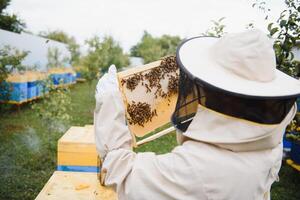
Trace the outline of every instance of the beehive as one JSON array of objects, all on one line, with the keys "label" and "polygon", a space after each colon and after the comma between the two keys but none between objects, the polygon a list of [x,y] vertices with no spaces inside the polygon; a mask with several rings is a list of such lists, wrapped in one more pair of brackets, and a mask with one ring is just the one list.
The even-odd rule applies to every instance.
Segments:
[{"label": "beehive", "polygon": [[38,78],[37,73],[31,71],[27,71],[29,72],[26,72],[27,80],[27,99],[30,100],[35,99],[37,96],[37,80]]},{"label": "beehive", "polygon": [[92,172],[99,172],[98,163],[98,155],[96,149],[95,142],[94,129],[92,125],[88,125],[84,127],[73,126],[58,140],[57,159],[57,169],[61,171],[71,171]]},{"label": "beehive", "polygon": [[64,70],[66,74],[65,75],[66,77],[64,81],[65,84],[71,84],[75,83],[75,77],[76,75],[74,70],[70,67],[66,68]]},{"label": "beehive", "polygon": [[54,85],[55,86],[59,86],[64,84],[64,75],[65,73],[62,68],[52,68],[48,70],[49,76],[52,81]]},{"label": "beehive", "polygon": [[116,200],[117,196],[115,192],[110,188],[101,186],[97,178],[97,173],[68,172],[55,171],[49,180],[36,198],[36,200],[62,200],[60,199],[67,200]]},{"label": "beehive", "polygon": [[44,94],[48,92],[47,88],[46,87],[46,81],[47,77],[46,73],[38,72],[36,72],[37,76],[37,85],[36,96],[39,97],[43,96]]},{"label": "beehive", "polygon": [[6,87],[6,89],[5,91],[1,91],[2,93],[0,96],[2,96],[1,100],[3,101],[7,101],[10,103],[19,104],[27,101],[28,88],[27,87],[27,75],[25,74],[13,74],[9,75],[5,83]]},{"label": "beehive", "polygon": [[[176,78],[177,83],[178,85],[178,74],[179,74],[174,56],[171,61],[175,62],[176,69],[169,73],[162,74],[162,61],[158,61],[124,71],[118,73],[118,77],[120,89],[122,93],[123,98],[126,109],[126,115],[129,122],[129,128],[132,134],[138,137],[141,137],[170,122],[170,118],[175,108],[176,103],[177,99],[177,91],[168,95],[167,95],[170,82],[171,78]],[[130,123],[132,114],[128,113],[133,106],[137,107],[142,106],[139,110],[148,110],[151,114],[151,117],[144,123]],[[151,75],[156,73],[155,70],[159,68],[158,72],[162,78],[159,81],[159,86],[153,86],[151,89]],[[152,83],[152,85],[157,85],[156,83]],[[150,112],[148,104],[151,108]],[[133,80],[135,79],[139,81]]]}]

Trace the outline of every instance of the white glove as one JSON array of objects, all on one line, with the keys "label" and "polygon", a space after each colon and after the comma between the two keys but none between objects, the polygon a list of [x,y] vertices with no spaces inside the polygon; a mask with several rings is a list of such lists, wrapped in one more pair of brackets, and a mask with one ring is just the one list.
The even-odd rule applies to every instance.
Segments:
[{"label": "white glove", "polygon": [[107,153],[112,150],[122,148],[127,149],[131,149],[132,143],[132,138],[128,128],[125,121],[125,110],[120,91],[119,92],[117,77],[116,69],[113,64],[109,69],[107,74],[104,75],[99,81],[97,85],[95,99],[96,97],[96,107],[94,115],[95,137],[96,147],[99,154],[102,159],[104,159]]}]

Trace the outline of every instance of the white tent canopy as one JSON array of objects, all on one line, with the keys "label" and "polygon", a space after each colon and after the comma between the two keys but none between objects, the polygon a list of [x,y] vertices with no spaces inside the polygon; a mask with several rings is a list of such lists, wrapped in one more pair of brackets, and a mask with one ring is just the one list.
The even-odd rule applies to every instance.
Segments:
[{"label": "white tent canopy", "polygon": [[[30,53],[26,57],[22,63],[25,66],[29,69],[36,67],[38,71],[47,71],[47,65],[48,61],[47,56],[49,49],[57,48],[60,53],[62,58],[68,57],[70,59],[71,55],[66,45],[62,43],[33,35],[25,33],[20,34],[7,31],[0,29],[0,49],[7,45],[22,51],[27,51]],[[68,63],[64,63],[65,67],[69,67],[70,65]]]}]

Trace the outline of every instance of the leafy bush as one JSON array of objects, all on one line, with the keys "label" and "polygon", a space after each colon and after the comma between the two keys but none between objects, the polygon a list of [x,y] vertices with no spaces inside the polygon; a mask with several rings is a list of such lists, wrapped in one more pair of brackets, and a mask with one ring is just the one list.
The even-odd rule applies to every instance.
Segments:
[{"label": "leafy bush", "polygon": [[79,64],[80,60],[80,46],[76,41],[74,37],[70,36],[66,33],[64,31],[58,30],[54,30],[56,31],[40,32],[39,34],[40,36],[53,40],[64,43],[68,46],[69,52],[70,50],[71,56],[70,62],[72,65],[76,65]]},{"label": "leafy bush", "polygon": [[47,79],[45,87],[49,89],[49,91],[45,93],[39,104],[34,103],[32,104],[32,108],[36,114],[37,114],[49,131],[59,131],[59,129],[63,129],[65,125],[66,125],[70,122],[71,118],[68,111],[69,110],[71,109],[71,102],[70,89],[66,87],[60,87],[54,86],[51,79]]},{"label": "leafy bush", "polygon": [[158,38],[153,37],[152,35],[145,31],[143,36],[140,42],[131,48],[131,54],[132,56],[141,57],[143,58],[145,63],[147,63],[155,61],[165,56],[174,54],[176,53],[176,49],[181,40],[181,38],[177,36],[174,36],[164,35]]},{"label": "leafy bush", "polygon": [[[28,53],[28,52],[18,50],[9,46],[4,46],[0,51],[0,99],[5,101],[9,98],[11,90],[5,82],[5,81],[12,72],[16,71],[20,72],[20,71],[24,70],[24,66],[22,65],[22,61],[24,60]],[[2,111],[5,106],[6,105],[0,104],[0,111],[1,109]]]},{"label": "leafy bush", "polygon": [[206,32],[201,35],[205,36],[220,37],[224,35],[225,34],[224,30],[225,28],[225,24],[224,26],[223,21],[225,18],[223,17],[217,20],[213,20],[211,21],[212,23],[211,27],[208,28]]},{"label": "leafy bush", "polygon": [[287,8],[283,11],[282,11],[279,18],[276,23],[271,23],[267,26],[271,36],[275,37],[274,47],[276,55],[277,67],[279,69],[290,75],[295,77],[299,77],[299,69],[300,65],[299,61],[294,60],[294,56],[292,50],[296,46],[296,42],[300,39],[300,1],[287,0],[285,1]]},{"label": "leafy bush", "polygon": [[0,29],[4,29],[5,30],[14,32],[19,33],[23,31],[26,26],[24,22],[15,14],[11,14],[7,12],[3,11],[9,6],[11,0],[0,0]]},{"label": "leafy bush", "polygon": [[24,70],[24,66],[22,66],[22,62],[27,55],[29,53],[25,51],[21,51],[15,48],[13,48],[9,46],[5,46],[1,49],[0,50],[0,82],[5,81],[8,76],[8,75],[14,71],[19,71]]},{"label": "leafy bush", "polygon": [[61,53],[58,48],[54,47],[55,48],[49,48],[48,51],[47,57],[48,61],[47,66],[48,68],[52,68],[63,67],[65,62],[66,63],[70,61],[69,60],[67,57],[61,57],[62,54]]},{"label": "leafy bush", "polygon": [[107,36],[101,41],[97,35],[92,38],[85,41],[89,48],[88,53],[82,60],[83,67],[85,67],[82,72],[83,77],[89,81],[89,82],[99,77],[99,73],[107,71],[110,65],[115,64],[117,68],[125,67],[129,65],[129,60],[128,55],[124,54],[121,47],[111,36]]},{"label": "leafy bush", "polygon": [[[300,0],[285,0],[286,9],[282,11],[277,21],[275,22],[269,23],[268,27],[267,27],[270,35],[274,40],[274,48],[276,56],[276,64],[278,69],[290,75],[295,77],[299,77],[300,73],[299,69],[300,65],[299,61],[294,60],[294,56],[292,50],[292,49],[296,47],[297,43],[300,39]],[[253,5],[253,7],[257,7],[265,13],[271,10],[266,8],[266,2],[258,0]],[[268,20],[268,15],[266,15],[265,19]]]},{"label": "leafy bush", "polygon": [[286,130],[287,134],[286,132],[286,138],[291,141],[294,142],[299,143],[300,145],[300,126],[299,128],[297,124],[298,124],[296,120],[292,120],[292,121],[288,126]]}]

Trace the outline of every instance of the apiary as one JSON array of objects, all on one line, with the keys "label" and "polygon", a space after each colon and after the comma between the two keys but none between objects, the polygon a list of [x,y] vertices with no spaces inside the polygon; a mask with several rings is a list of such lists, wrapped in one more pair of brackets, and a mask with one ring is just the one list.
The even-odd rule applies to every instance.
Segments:
[{"label": "apiary", "polygon": [[71,171],[92,172],[99,172],[98,161],[98,155],[96,149],[95,142],[94,129],[92,125],[87,125],[83,127],[75,126],[71,127],[58,141],[57,154],[57,170],[64,171]]},{"label": "apiary", "polygon": [[170,118],[175,108],[176,102],[177,100],[179,72],[175,56],[170,56],[162,59],[162,60],[147,64],[143,66],[131,69],[118,73],[119,84],[126,110],[126,115],[130,132],[139,138],[162,126],[170,122]]},{"label": "apiary", "polygon": [[55,171],[43,188],[36,198],[36,200],[61,200],[59,199],[68,200],[116,200],[117,196],[115,192],[110,188],[101,186],[97,178],[97,174],[95,173],[70,172]]}]

